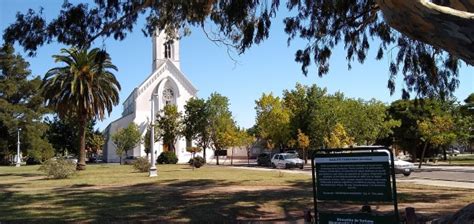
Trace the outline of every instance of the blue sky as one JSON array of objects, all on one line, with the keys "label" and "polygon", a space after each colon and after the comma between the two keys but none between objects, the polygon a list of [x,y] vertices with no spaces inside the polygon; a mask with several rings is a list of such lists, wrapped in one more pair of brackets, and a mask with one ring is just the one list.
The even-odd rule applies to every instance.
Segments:
[{"label": "blue sky", "polygon": [[[374,98],[384,102],[389,103],[400,98],[401,94],[400,89],[403,84],[401,80],[397,81],[397,90],[392,97],[386,87],[389,75],[388,68],[389,61],[386,57],[379,61],[375,60],[375,47],[369,53],[368,58],[364,64],[353,63],[352,69],[348,70],[344,51],[341,46],[333,52],[329,74],[320,79],[315,72],[315,68],[313,64],[307,77],[303,76],[300,67],[302,66],[294,61],[294,54],[299,47],[305,46],[306,42],[299,40],[292,42],[291,46],[287,47],[287,36],[283,31],[283,16],[281,15],[273,20],[269,39],[259,45],[255,45],[244,54],[236,57],[237,63],[230,59],[224,46],[219,46],[207,39],[200,28],[193,28],[191,36],[185,37],[181,40],[181,67],[183,72],[199,90],[198,96],[205,99],[213,92],[218,92],[230,99],[230,108],[238,125],[247,128],[252,126],[255,121],[255,101],[264,93],[272,92],[276,95],[281,95],[284,89],[292,89],[297,82],[308,85],[316,84],[321,87],[327,88],[329,93],[340,91],[349,97],[360,98],[367,100]],[[141,83],[151,73],[152,53],[151,37],[146,39],[140,30],[145,23],[141,17],[134,31],[123,41],[119,42],[112,39],[99,40],[95,43],[97,47],[104,47],[110,54],[113,62],[120,70],[115,74],[122,86],[120,96],[121,103],[114,108],[110,117],[98,123],[97,127],[102,130],[112,121],[120,117],[122,110],[122,103],[133,89]],[[0,0],[0,30],[2,31],[15,20],[15,15],[17,11],[25,12],[30,8],[37,10],[42,7],[47,18],[54,18],[58,13],[63,0]],[[58,53],[63,46],[54,43],[40,48],[36,57],[25,57],[30,63],[30,68],[33,74],[42,76],[51,68],[60,65],[55,64],[51,56]],[[459,101],[465,99],[470,93],[474,92],[474,79],[473,68],[463,64],[459,75],[460,85],[455,94]],[[25,55],[21,48],[17,46],[16,51]],[[372,46],[378,46],[373,41]]]}]

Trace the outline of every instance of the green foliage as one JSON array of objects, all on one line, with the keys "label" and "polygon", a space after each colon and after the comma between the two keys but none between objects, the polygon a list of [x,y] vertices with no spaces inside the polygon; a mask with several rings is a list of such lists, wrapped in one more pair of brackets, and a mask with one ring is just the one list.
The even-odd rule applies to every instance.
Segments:
[{"label": "green foliage", "polygon": [[95,132],[90,134],[87,139],[86,144],[87,150],[92,153],[97,154],[102,151],[103,145],[104,147],[105,141],[104,136],[98,131]]},{"label": "green foliage", "polygon": [[86,128],[88,123],[94,118],[102,120],[105,116],[105,112],[110,113],[113,107],[119,103],[119,96],[120,86],[111,70],[117,70],[116,66],[112,64],[109,55],[105,52],[97,48],[88,51],[87,48],[76,49],[74,48],[61,50],[62,55],[53,55],[54,60],[63,64],[64,66],[50,69],[46,74],[43,80],[42,87],[42,94],[45,99],[45,103],[54,110],[58,114],[60,118],[73,117],[77,118],[78,124],[79,148],[79,156],[78,169],[85,169]]},{"label": "green foliage", "polygon": [[[209,104],[203,99],[192,98],[188,100],[185,106],[185,112],[183,121],[184,127],[183,133],[185,137],[189,140],[196,140],[198,146],[204,149],[209,147],[211,141],[210,136],[211,136],[210,129],[210,121]],[[206,151],[204,150],[204,157],[206,157]]]},{"label": "green foliage", "polygon": [[178,159],[175,153],[170,151],[165,151],[167,152],[163,152],[158,156],[157,161],[158,164],[176,164],[178,161]]},{"label": "green foliage", "polygon": [[112,140],[116,147],[116,152],[117,154],[120,158],[121,159],[124,153],[127,154],[129,150],[131,150],[137,146],[141,141],[141,136],[138,127],[135,123],[132,122],[125,128],[120,129],[115,133],[112,136]]},{"label": "green foliage", "polygon": [[[392,103],[389,109],[389,111],[392,117],[401,121],[401,126],[394,128],[393,136],[397,145],[411,154],[414,161],[422,154],[423,149],[426,149],[427,155],[433,155],[437,147],[443,141],[434,140],[439,137],[445,138],[438,134],[441,129],[447,128],[452,129],[453,127],[453,119],[451,114],[453,111],[453,105],[449,102],[444,102],[434,99],[420,99],[418,100],[399,100]],[[454,135],[448,134],[451,136],[449,141],[453,141]],[[454,133],[454,129],[448,132]],[[436,124],[432,122],[437,119]]]},{"label": "green foliage", "polygon": [[205,159],[200,156],[195,156],[195,157],[190,159],[188,162],[188,164],[195,167],[195,168],[199,168],[205,164]]},{"label": "green foliage", "polygon": [[344,126],[342,124],[338,123],[337,123],[332,131],[329,136],[324,138],[324,142],[327,148],[344,148],[350,146],[354,144],[354,138],[349,136],[345,130]]},{"label": "green foliage", "polygon": [[57,159],[50,159],[44,162],[39,169],[41,171],[45,173],[48,177],[48,178],[59,179],[65,179],[70,177],[76,173],[76,165],[72,161],[61,158]]},{"label": "green foliage", "polygon": [[[208,99],[209,123],[210,137],[212,144],[212,150],[222,150],[233,145],[234,142],[232,137],[235,130],[236,129],[235,122],[232,117],[232,114],[229,109],[229,102],[228,98],[221,95],[217,93],[212,93]],[[219,157],[217,157],[216,161],[219,166]]]},{"label": "green foliage", "polygon": [[279,146],[286,144],[290,138],[290,111],[286,108],[282,102],[279,97],[274,97],[272,93],[268,94],[262,94],[261,98],[256,101],[256,105],[255,109],[257,114],[256,121],[257,128],[259,132],[259,136]]},{"label": "green foliage", "polygon": [[[79,144],[80,139],[79,134],[77,130],[79,123],[77,119],[73,117],[67,117],[60,119],[57,115],[52,118],[46,117],[45,122],[49,127],[46,132],[46,136],[48,140],[52,145],[55,150],[56,154],[65,155],[67,151],[67,153],[77,155],[79,154]],[[101,135],[98,131],[94,132],[95,120],[91,120],[87,125],[86,130],[86,147],[90,149],[95,147],[93,141],[94,135]]]},{"label": "green foliage", "polygon": [[[151,152],[151,126],[148,126],[143,141],[144,139],[144,150],[147,155]],[[154,139],[155,143],[161,140],[161,131],[155,124],[154,131]]]},{"label": "green foliage", "polygon": [[182,131],[181,114],[177,109],[176,105],[166,105],[161,112],[157,116],[157,127],[161,130],[160,134],[160,138],[162,139],[164,145],[168,146],[168,149],[174,152],[175,150],[174,146]]},{"label": "green foliage", "polygon": [[140,157],[138,158],[132,162],[132,164],[135,170],[139,172],[148,172],[151,166],[151,165],[147,158]]},{"label": "green foliage", "polygon": [[307,135],[311,148],[318,148],[322,147],[325,139],[329,139],[337,124],[343,125],[346,133],[353,138],[354,143],[366,145],[373,144],[376,140],[388,137],[392,132],[393,128],[400,125],[399,121],[392,119],[386,110],[386,106],[381,102],[374,100],[366,101],[347,98],[341,93],[327,94],[326,89],[321,89],[315,85],[307,86],[297,84],[295,88],[291,90],[285,90],[283,93],[283,103],[290,113],[290,117],[289,122],[291,139],[298,139],[298,134],[301,132]]},{"label": "green foliage", "polygon": [[48,111],[43,104],[43,100],[39,90],[41,83],[40,77],[32,77],[29,69],[29,65],[20,55],[16,55],[13,46],[5,45],[0,48],[0,164],[7,164],[10,156],[16,154],[17,144],[17,130],[21,127],[20,136],[21,143],[20,148],[23,154],[32,154],[31,150],[40,151],[39,147],[44,149],[50,147],[45,139],[44,135],[48,126],[41,122],[44,116]]},{"label": "green foliage", "polygon": [[[432,43],[433,38],[419,38],[427,36],[408,33],[404,34],[403,30],[391,27],[392,23],[386,22],[381,11],[380,1],[336,1],[322,0],[312,1],[294,0],[282,2],[278,0],[266,1],[158,1],[153,4],[149,1],[112,1],[98,0],[93,3],[68,3],[62,5],[61,13],[56,17],[46,19],[46,15],[31,9],[26,13],[18,13],[16,22],[7,27],[3,36],[6,43],[18,42],[30,55],[34,55],[38,47],[55,41],[61,44],[70,45],[86,48],[92,45],[98,39],[112,37],[117,40],[123,40],[134,29],[142,13],[147,20],[143,32],[151,36],[156,29],[163,30],[173,38],[177,38],[176,29],[182,29],[185,36],[189,34],[190,26],[201,26],[206,22],[212,22],[219,32],[214,34],[213,38],[223,42],[228,46],[233,46],[238,53],[243,53],[254,44],[258,44],[269,37],[272,20],[280,9],[291,11],[284,19],[284,32],[288,34],[288,43],[298,37],[308,43],[295,53],[295,61],[301,64],[302,72],[307,75],[309,66],[314,63],[319,77],[329,72],[331,58],[333,49],[343,46],[346,52],[344,56],[350,70],[352,62],[363,63],[368,56],[370,47],[377,48],[375,58],[381,61],[386,54],[388,62],[387,70],[391,73],[387,85],[393,94],[398,75],[403,75],[405,84],[403,88],[402,97],[408,97],[408,92],[415,92],[419,95],[430,96],[438,95],[445,96],[450,95],[458,86],[457,76],[460,64],[458,58],[463,58],[464,54],[453,49],[444,51]],[[404,12],[409,17],[416,11]],[[376,46],[370,45],[371,38],[376,42]],[[437,24],[428,24],[428,28]],[[395,16],[401,12],[394,11]]]},{"label": "green foliage", "polygon": [[32,149],[31,147],[28,151],[28,156],[33,158],[36,161],[41,163],[47,160],[52,158],[55,154],[53,147],[47,142],[41,139],[36,139],[36,142],[33,142]]}]

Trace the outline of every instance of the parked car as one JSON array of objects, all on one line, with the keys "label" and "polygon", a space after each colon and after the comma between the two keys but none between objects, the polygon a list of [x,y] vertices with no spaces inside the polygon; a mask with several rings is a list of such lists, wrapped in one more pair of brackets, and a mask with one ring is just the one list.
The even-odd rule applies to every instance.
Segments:
[{"label": "parked car", "polygon": [[394,158],[394,163],[395,173],[402,174],[405,176],[409,176],[414,170],[415,169],[415,165],[413,163],[401,160],[397,158]]},{"label": "parked car", "polygon": [[446,152],[447,154],[456,156],[461,153],[460,152],[460,151],[454,148],[450,148],[446,150]]},{"label": "parked car", "polygon": [[260,166],[271,166],[271,154],[266,152],[262,153],[257,156],[257,165]]},{"label": "parked car", "polygon": [[[394,165],[395,173],[398,174],[403,174],[404,176],[408,176],[414,171],[415,167],[415,166],[413,163],[398,159],[396,156],[394,159]],[[382,152],[389,153],[384,150],[382,150],[378,149],[384,146],[359,146],[355,148],[368,148],[368,149],[372,148],[376,149],[372,151],[378,152]],[[391,163],[390,154],[388,156],[389,164]]]},{"label": "parked car", "polygon": [[79,163],[78,162],[78,160],[75,156],[71,155],[67,155],[69,156],[65,156],[64,159],[72,162],[75,164]]},{"label": "parked car", "polygon": [[272,167],[275,168],[279,167],[288,169],[290,168],[297,167],[301,169],[303,169],[304,165],[304,161],[302,159],[298,158],[296,154],[290,153],[278,153],[273,156],[271,160]]}]

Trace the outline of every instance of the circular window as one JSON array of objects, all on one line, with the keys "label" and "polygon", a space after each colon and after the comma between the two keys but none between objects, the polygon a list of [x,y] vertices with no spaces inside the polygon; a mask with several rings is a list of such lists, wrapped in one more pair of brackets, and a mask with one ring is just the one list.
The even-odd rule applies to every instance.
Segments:
[{"label": "circular window", "polygon": [[165,89],[163,92],[163,99],[166,101],[170,101],[174,98],[174,94],[172,90],[170,89]]}]

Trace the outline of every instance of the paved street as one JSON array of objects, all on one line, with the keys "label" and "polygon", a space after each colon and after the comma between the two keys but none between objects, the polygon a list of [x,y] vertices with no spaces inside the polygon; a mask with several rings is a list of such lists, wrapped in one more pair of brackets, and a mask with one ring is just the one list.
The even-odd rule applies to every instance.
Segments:
[{"label": "paved street", "polygon": [[[424,166],[420,169],[416,169],[408,178],[400,174],[397,174],[397,182],[401,182],[418,184],[425,185],[446,187],[465,188],[474,189],[474,166]],[[250,161],[250,166],[247,165],[247,161],[234,161],[234,167],[238,168],[247,169],[255,169],[269,171],[273,171],[276,169],[260,167],[257,167],[254,161]],[[310,175],[310,165],[306,165],[304,170],[296,169],[286,170],[282,169],[283,172],[294,173],[299,173],[306,174]],[[225,165],[229,165],[227,162]]]},{"label": "paved street", "polygon": [[436,186],[467,188],[474,189],[474,167],[454,166],[423,166],[421,170],[417,170],[408,177],[402,178],[404,177],[397,178],[397,181],[406,182]]}]

